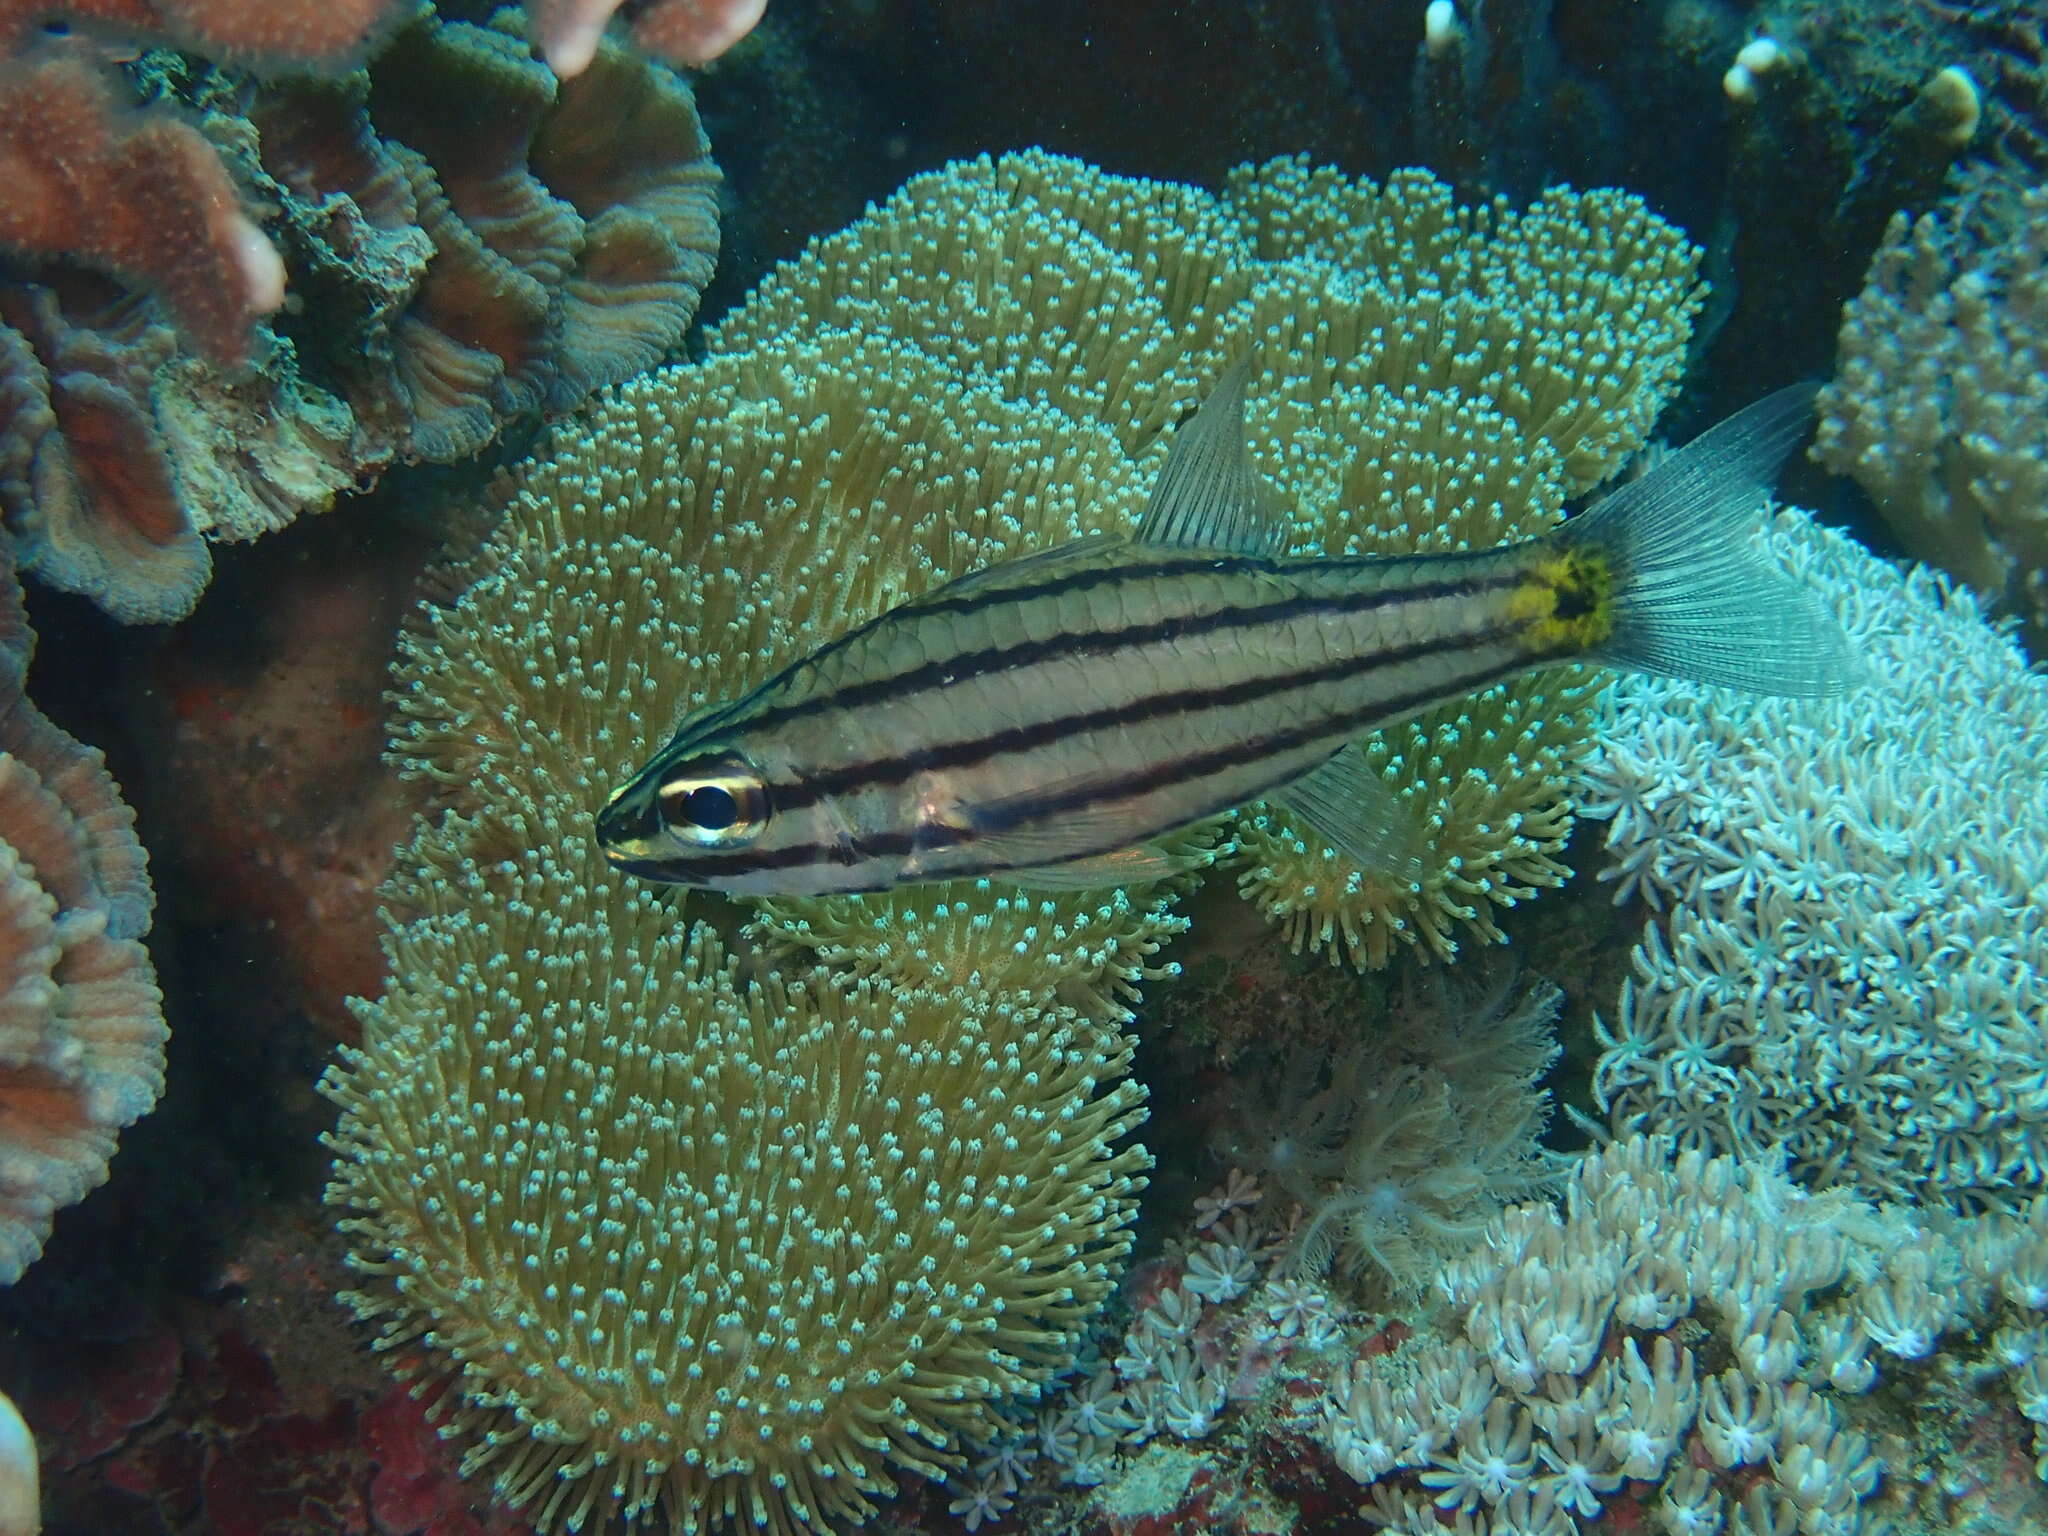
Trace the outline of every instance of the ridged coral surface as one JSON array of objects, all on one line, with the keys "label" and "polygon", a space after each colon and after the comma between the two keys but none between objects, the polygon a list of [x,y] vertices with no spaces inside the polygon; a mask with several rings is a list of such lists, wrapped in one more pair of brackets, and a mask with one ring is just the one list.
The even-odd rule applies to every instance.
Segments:
[{"label": "ridged coral surface", "polygon": [[[85,133],[113,112],[114,91],[76,57],[34,67],[40,107],[9,121],[24,175],[0,200],[0,242],[65,260],[1,291],[0,503],[30,569],[130,622],[163,622],[188,613],[211,575],[207,541],[255,538],[370,482],[396,459],[451,462],[478,452],[518,417],[558,413],[655,363],[679,341],[716,260],[718,179],[688,85],[671,71],[611,42],[568,83],[534,58],[509,9],[487,26],[421,16],[388,41],[364,69],[335,78],[299,73],[251,84],[210,77],[209,133],[266,203],[298,305],[260,325],[236,269],[230,224],[267,251],[209,137],[161,109]],[[71,265],[98,266],[162,295],[168,317]]]},{"label": "ridged coral surface", "polygon": [[0,1285],[13,1283],[40,1253],[55,1213],[104,1181],[119,1131],[152,1108],[163,1088],[166,1028],[152,962],[139,941],[150,925],[153,896],[130,811],[96,751],[73,740],[21,696],[30,643],[14,573],[0,559]]},{"label": "ridged coral surface", "polygon": [[1604,1026],[1594,1091],[1618,1127],[1667,1132],[1689,1147],[1742,1152],[1782,1149],[1801,1180],[1894,1199],[1972,1208],[2012,1205],[2040,1187],[2048,1142],[2048,934],[2039,918],[2048,881],[2047,741],[2048,684],[1967,591],[1924,567],[1904,572],[1788,510],[1772,530],[1773,545],[1801,580],[1826,594],[1862,663],[1860,686],[1836,701],[1757,700],[1671,681],[1627,678],[1614,687],[1614,715],[1586,772],[1588,814],[1607,819],[1608,878],[1655,909],[1615,1017]]}]

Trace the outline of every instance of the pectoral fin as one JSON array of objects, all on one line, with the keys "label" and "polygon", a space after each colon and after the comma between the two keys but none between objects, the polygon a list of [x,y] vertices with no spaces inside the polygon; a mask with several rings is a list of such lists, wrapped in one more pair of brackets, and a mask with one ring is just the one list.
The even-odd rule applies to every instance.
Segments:
[{"label": "pectoral fin", "polygon": [[[1097,784],[1092,776],[1079,775],[965,810],[960,819],[971,830],[976,851],[1001,870],[990,877],[1044,889],[1075,889],[1144,883],[1180,874],[1204,861],[1175,856],[1140,840],[1151,829],[1140,824],[1129,802],[1093,799]],[[1075,850],[1108,846],[1110,852],[1071,857]]]},{"label": "pectoral fin", "polygon": [[1301,819],[1307,829],[1363,868],[1405,885],[1421,879],[1420,834],[1413,813],[1373,770],[1360,743],[1353,743],[1307,774],[1267,798]]}]

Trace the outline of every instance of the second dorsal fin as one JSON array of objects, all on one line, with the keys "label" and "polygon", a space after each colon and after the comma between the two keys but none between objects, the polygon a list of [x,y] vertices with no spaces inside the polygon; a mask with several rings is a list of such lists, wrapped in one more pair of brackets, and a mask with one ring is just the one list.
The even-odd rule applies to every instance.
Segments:
[{"label": "second dorsal fin", "polygon": [[1248,366],[1239,362],[1231,364],[1194,417],[1178,428],[1167,459],[1134,536],[1137,543],[1160,547],[1203,549],[1269,556],[1283,552],[1282,529],[1264,513],[1265,491],[1246,450],[1243,415]]}]

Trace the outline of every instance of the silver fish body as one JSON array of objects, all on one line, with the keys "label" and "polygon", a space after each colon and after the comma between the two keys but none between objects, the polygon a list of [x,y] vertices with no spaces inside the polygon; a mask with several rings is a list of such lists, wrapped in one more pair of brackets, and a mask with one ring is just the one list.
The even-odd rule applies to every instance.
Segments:
[{"label": "silver fish body", "polygon": [[1394,559],[1306,559],[1276,555],[1241,439],[1242,375],[1234,370],[1178,441],[1136,538],[1090,539],[976,573],[902,605],[826,645],[740,699],[699,712],[601,811],[598,834],[609,860],[632,874],[745,894],[825,894],[980,876],[1073,886],[1145,878],[1171,867],[1147,842],[1249,799],[1277,795],[1352,856],[1396,869],[1409,859],[1397,806],[1346,746],[1364,734],[1545,663],[1595,659],[1806,693],[1840,686],[1839,642],[1805,596],[1726,537],[1677,545],[1656,480],[1705,508],[1739,500],[1744,525],[1803,414],[1803,401],[1754,408],[1698,445],[1717,453],[1705,486],[1684,453],[1551,536],[1479,554]]}]

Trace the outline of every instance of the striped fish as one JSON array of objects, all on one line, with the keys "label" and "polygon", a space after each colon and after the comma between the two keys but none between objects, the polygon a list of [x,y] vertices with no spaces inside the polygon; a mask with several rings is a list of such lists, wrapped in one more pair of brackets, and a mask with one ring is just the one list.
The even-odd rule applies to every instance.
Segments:
[{"label": "striped fish", "polygon": [[918,882],[989,876],[1040,886],[1087,886],[1155,878],[1176,866],[1151,840],[1250,799],[1275,799],[1363,865],[1412,879],[1409,818],[1352,745],[1362,735],[1537,667],[1575,660],[1670,674],[1756,691],[1817,696],[1844,688],[1850,668],[1845,640],[1814,599],[1751,548],[1758,512],[1777,467],[1810,420],[1812,389],[1796,386],[1757,403],[1544,537],[1483,552],[1396,558],[1287,557],[1244,447],[1244,369],[1235,367],[1179,434],[1134,537],[1085,539],[962,577],[840,636],[743,697],[696,712],[600,812],[597,834],[611,864],[640,877],[759,896],[867,892]]}]

